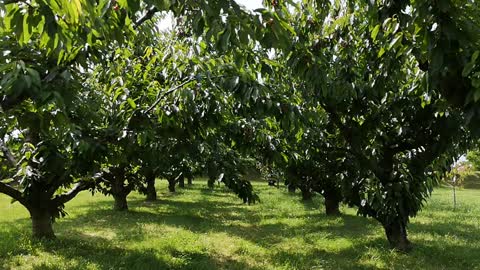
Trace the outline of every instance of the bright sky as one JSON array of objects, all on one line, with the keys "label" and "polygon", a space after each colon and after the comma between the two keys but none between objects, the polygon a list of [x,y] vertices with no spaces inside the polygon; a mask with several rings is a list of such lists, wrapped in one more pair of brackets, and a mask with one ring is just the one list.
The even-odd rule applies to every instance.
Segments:
[{"label": "bright sky", "polygon": [[259,8],[263,6],[262,4],[262,0],[236,0],[237,3],[246,7],[249,9],[255,9]]},{"label": "bright sky", "polygon": [[[262,0],[235,0],[239,5],[243,5],[244,6],[248,9],[252,10],[263,7]],[[172,27],[172,20],[171,16],[166,16],[166,18],[160,22],[159,26],[158,24],[159,30],[165,30],[171,27]]]}]

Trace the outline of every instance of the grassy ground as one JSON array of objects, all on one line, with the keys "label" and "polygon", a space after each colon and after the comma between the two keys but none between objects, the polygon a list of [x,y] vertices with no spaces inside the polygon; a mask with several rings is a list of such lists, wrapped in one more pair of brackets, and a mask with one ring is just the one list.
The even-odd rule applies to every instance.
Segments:
[{"label": "grassy ground", "polygon": [[326,217],[323,213],[321,198],[317,197],[312,203],[302,204],[298,197],[262,184],[255,184],[263,203],[251,206],[244,205],[232,194],[218,187],[214,192],[206,190],[202,182],[173,194],[168,194],[165,183],[159,183],[159,202],[146,203],[140,194],[129,195],[130,212],[116,213],[111,210],[112,198],[83,193],[67,205],[68,216],[54,224],[58,240],[40,242],[30,240],[30,222],[27,212],[18,204],[10,204],[8,198],[0,195],[0,269],[436,269],[480,269],[480,190],[461,190],[457,193],[459,201],[456,212],[452,211],[451,191],[447,189],[437,189],[428,205],[409,226],[410,236],[416,247],[409,255],[389,251],[382,229],[375,221],[355,216],[355,209],[343,208],[344,216],[335,218]]}]

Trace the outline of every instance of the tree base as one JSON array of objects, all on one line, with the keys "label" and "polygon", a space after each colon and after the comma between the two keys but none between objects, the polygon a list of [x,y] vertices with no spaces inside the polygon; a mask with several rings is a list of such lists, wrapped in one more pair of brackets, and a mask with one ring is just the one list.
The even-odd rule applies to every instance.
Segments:
[{"label": "tree base", "polygon": [[175,189],[176,181],[172,179],[173,180],[168,180],[169,185],[168,186],[169,191],[171,192],[175,192]]},{"label": "tree base", "polygon": [[146,197],[146,201],[155,201],[157,200],[157,196],[156,192],[152,192],[154,193],[148,193]]},{"label": "tree base", "polygon": [[336,216],[341,215],[340,208],[339,210],[340,202],[339,200],[329,198],[325,198],[325,212],[327,216]]},{"label": "tree base", "polygon": [[301,189],[302,197],[302,201],[312,201],[313,195],[311,191],[309,190],[307,190],[303,189],[302,191]]},{"label": "tree base", "polygon": [[185,181],[183,176],[181,176],[178,181],[178,186],[181,188],[185,188]]},{"label": "tree base", "polygon": [[214,187],[215,179],[209,179],[207,182],[207,186],[211,189],[215,188]]},{"label": "tree base", "polygon": [[32,226],[32,233],[34,238],[39,239],[54,239],[55,235],[53,229],[53,221],[52,216],[47,213],[35,213],[35,211],[34,210],[32,214],[31,212]]},{"label": "tree base", "polygon": [[384,225],[385,232],[389,243],[391,248],[398,251],[403,252],[408,252],[412,249],[412,245],[410,241],[408,240],[407,235],[406,226],[402,224],[398,223],[391,223],[393,224]]},{"label": "tree base", "polygon": [[146,196],[146,201],[156,201],[157,199],[157,195],[155,185],[155,180],[153,177],[153,180],[151,180],[147,181]]},{"label": "tree base", "polygon": [[128,209],[127,196],[125,195],[113,195],[114,199],[114,208],[112,208],[116,211],[127,211]]}]

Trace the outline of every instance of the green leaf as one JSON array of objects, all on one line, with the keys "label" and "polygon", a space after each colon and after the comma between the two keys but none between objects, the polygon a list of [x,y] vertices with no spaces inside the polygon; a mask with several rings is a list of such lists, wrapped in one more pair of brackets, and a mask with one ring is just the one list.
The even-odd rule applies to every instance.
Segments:
[{"label": "green leaf", "polygon": [[220,36],[220,47],[222,51],[226,51],[228,49],[228,45],[231,33],[229,28],[227,28]]},{"label": "green leaf", "polygon": [[462,71],[462,75],[463,77],[467,77],[475,67],[476,65],[476,60],[477,60],[480,53],[480,51],[475,51],[475,52],[472,56],[470,62],[465,65]]},{"label": "green leaf", "polygon": [[374,41],[375,41],[380,29],[380,25],[376,25],[376,27],[372,30],[371,37]]},{"label": "green leaf", "polygon": [[474,68],[475,66],[475,62],[470,62],[468,63],[467,63],[464,67],[462,71],[462,75],[463,77],[467,77],[471,72]]},{"label": "green leaf", "polygon": [[378,53],[377,57],[379,58],[383,56],[386,51],[385,50],[383,47],[381,47]]},{"label": "green leaf", "polygon": [[388,50],[390,50],[397,47],[401,44],[401,41],[403,37],[403,33],[401,32],[399,33],[397,33],[390,43],[388,47]]},{"label": "green leaf", "polygon": [[133,99],[129,98],[127,98],[127,101],[132,108],[135,109],[136,109],[137,105],[135,103]]}]

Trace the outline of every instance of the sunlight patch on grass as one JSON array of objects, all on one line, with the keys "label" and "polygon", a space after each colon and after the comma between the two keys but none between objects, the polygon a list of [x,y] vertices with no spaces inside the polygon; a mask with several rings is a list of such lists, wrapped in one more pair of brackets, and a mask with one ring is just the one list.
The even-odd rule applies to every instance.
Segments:
[{"label": "sunlight patch on grass", "polygon": [[207,189],[202,182],[173,194],[166,192],[166,182],[158,183],[159,193],[157,202],[145,202],[143,194],[133,193],[128,197],[130,211],[120,213],[112,211],[113,199],[99,195],[92,196],[88,193],[82,193],[65,207],[69,215],[54,225],[58,240],[52,241],[31,241],[31,223],[27,213],[18,203],[10,204],[10,199],[0,195],[0,269],[46,269],[196,269],[362,269],[480,269],[480,190],[458,190],[457,195],[460,203],[453,212],[450,189],[437,189],[425,209],[412,219],[409,228],[409,236],[414,245],[414,250],[407,255],[390,251],[381,226],[374,220],[356,216],[355,209],[342,206],[343,215],[338,217],[325,217],[322,198],[318,195],[310,202],[301,202],[298,194],[290,194],[284,189],[272,188],[263,183],[254,183],[262,202],[251,206],[243,205],[236,196],[223,188]]}]

